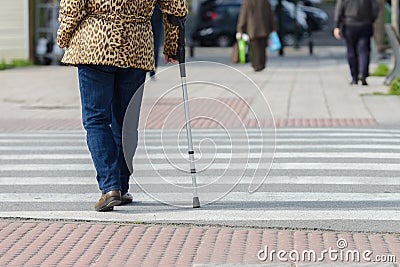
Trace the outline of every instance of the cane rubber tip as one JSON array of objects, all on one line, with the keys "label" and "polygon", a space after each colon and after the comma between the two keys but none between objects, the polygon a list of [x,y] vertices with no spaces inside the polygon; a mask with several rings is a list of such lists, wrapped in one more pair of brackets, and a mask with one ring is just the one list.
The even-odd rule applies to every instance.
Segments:
[{"label": "cane rubber tip", "polygon": [[193,208],[200,208],[200,202],[198,197],[193,197]]}]

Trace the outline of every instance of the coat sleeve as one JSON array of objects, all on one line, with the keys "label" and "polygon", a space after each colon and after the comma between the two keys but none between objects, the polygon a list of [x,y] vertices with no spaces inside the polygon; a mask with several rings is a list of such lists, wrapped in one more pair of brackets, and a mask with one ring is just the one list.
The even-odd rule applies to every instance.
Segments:
[{"label": "coat sleeve", "polygon": [[371,5],[372,3],[372,16],[373,22],[377,19],[379,12],[379,4],[377,0],[370,0],[372,1]]},{"label": "coat sleeve", "polygon": [[341,24],[342,26],[343,14],[343,4],[342,0],[337,0],[335,8],[334,17],[334,23],[336,28],[340,28]]},{"label": "coat sleeve", "polygon": [[60,4],[60,8],[58,20],[60,24],[57,33],[57,41],[58,45],[62,48],[67,47],[72,36],[76,28],[79,24],[85,15],[85,8],[87,0],[61,0]]},{"label": "coat sleeve", "polygon": [[167,15],[171,15],[179,17],[183,17],[187,15],[187,7],[186,0],[157,0],[160,8],[163,14],[164,20],[164,55],[175,56],[177,53],[178,45],[179,31],[179,27],[173,25],[168,22]]},{"label": "coat sleeve", "polygon": [[247,14],[249,5],[248,4],[249,1],[248,0],[244,0],[242,3],[238,20],[237,28],[237,32],[242,33],[246,33],[247,31]]}]

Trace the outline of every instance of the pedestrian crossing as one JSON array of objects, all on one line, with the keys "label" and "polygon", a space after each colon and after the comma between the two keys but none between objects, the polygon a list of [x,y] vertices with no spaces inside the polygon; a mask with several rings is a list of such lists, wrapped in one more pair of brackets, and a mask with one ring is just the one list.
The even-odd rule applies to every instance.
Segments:
[{"label": "pedestrian crossing", "polygon": [[[146,221],[188,221],[217,222],[252,221],[256,222],[283,221],[372,220],[400,226],[400,130],[393,129],[359,128],[285,128],[261,137],[260,132],[250,130],[245,139],[239,131],[231,130],[228,139],[224,133],[210,129],[193,129],[193,137],[196,153],[196,165],[198,172],[199,195],[203,208],[196,210],[178,208],[191,205],[192,193],[185,139],[176,137],[174,132],[153,130],[142,132],[134,162],[134,176],[131,180],[131,189],[135,197],[135,204],[116,208],[117,213],[100,215],[94,212],[92,207],[100,195],[95,178],[95,173],[85,141],[85,133],[80,131],[49,131],[0,133],[0,217],[20,217],[97,220]],[[254,193],[249,192],[252,184],[259,187]]]}]

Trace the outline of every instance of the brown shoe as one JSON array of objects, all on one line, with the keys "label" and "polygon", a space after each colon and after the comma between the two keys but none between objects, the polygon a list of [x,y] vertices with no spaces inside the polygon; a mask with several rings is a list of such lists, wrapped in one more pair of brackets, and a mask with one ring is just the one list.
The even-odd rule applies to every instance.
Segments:
[{"label": "brown shoe", "polygon": [[98,211],[112,211],[114,206],[122,204],[121,203],[121,192],[118,190],[113,190],[108,192],[105,194],[103,194],[95,206],[95,210]]}]

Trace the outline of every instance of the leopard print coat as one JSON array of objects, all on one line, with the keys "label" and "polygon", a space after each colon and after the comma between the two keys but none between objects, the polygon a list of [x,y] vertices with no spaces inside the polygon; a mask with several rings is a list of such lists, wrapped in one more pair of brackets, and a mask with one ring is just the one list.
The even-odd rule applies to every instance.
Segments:
[{"label": "leopard print coat", "polygon": [[123,67],[131,67],[154,71],[154,60],[153,35],[150,20],[155,5],[157,1],[164,15],[164,55],[176,55],[178,44],[178,27],[167,22],[167,15],[185,16],[187,12],[186,0],[61,0],[60,5],[59,19],[60,24],[57,34],[57,44],[66,50],[62,59],[62,63],[73,65],[84,64],[107,65]]}]

